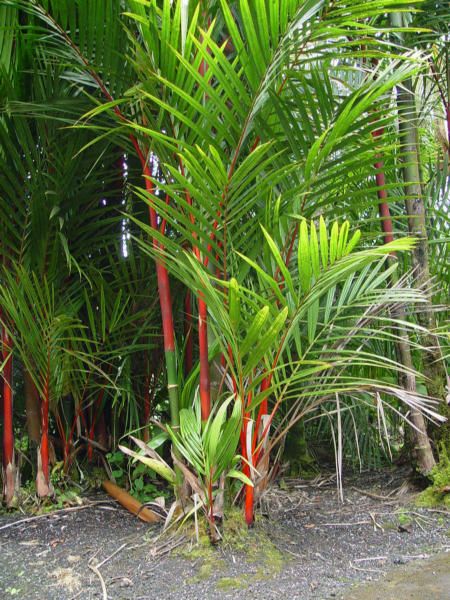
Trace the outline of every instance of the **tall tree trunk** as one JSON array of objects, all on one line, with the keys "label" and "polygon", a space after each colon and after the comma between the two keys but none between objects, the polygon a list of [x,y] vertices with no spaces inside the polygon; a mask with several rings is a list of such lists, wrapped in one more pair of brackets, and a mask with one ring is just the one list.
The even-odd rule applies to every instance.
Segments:
[{"label": "tall tree trunk", "polygon": [[[450,409],[446,401],[446,386],[448,379],[439,340],[435,333],[436,327],[436,321],[433,311],[429,262],[428,239],[426,224],[426,213],[423,195],[421,171],[420,166],[419,143],[416,106],[413,84],[410,78],[397,87],[397,99],[405,197],[405,205],[408,218],[408,228],[411,235],[417,238],[418,242],[413,252],[413,264],[415,271],[417,288],[422,288],[428,297],[428,303],[416,312],[417,321],[427,330],[421,336],[422,346],[428,350],[422,354],[425,372],[427,376],[425,383],[429,395],[440,400],[440,411],[443,416],[450,418]],[[404,26],[402,13],[395,13],[390,16],[393,27],[400,27]],[[436,436],[438,440],[449,437],[449,426],[448,421],[445,427],[440,428]]]},{"label": "tall tree trunk", "polygon": [[26,424],[29,443],[30,459],[33,463],[38,464],[38,450],[40,442],[40,405],[41,403],[38,391],[28,370],[24,369],[23,373],[25,402],[26,418]]},{"label": "tall tree trunk", "polygon": [[90,463],[93,459],[94,445],[91,443],[95,441],[95,434],[98,420],[103,413],[103,400],[105,391],[105,387],[102,387],[99,392],[96,401],[92,404],[91,409],[91,416],[90,427],[88,433],[88,437],[87,458]]},{"label": "tall tree trunk", "polygon": [[[411,430],[413,442],[413,451],[418,470],[424,475],[428,474],[435,465],[435,462],[429,438],[427,433],[425,420],[421,412],[414,408],[410,412],[409,418],[413,426]],[[387,195],[384,169],[384,165],[381,159],[375,163],[379,203],[379,211],[384,242],[386,244],[393,241],[393,227]],[[404,368],[410,371],[414,369],[408,334],[404,327],[399,326],[399,336],[396,342],[397,359]],[[400,383],[407,392],[416,393],[417,389],[415,376],[410,372],[400,377]],[[397,308],[395,316],[399,321],[406,321],[405,308],[402,306]],[[383,130],[377,130],[372,134],[377,137],[382,136]]]},{"label": "tall tree trunk", "polygon": [[168,384],[167,386],[168,390],[170,413],[172,426],[178,428],[179,424],[179,419],[178,384],[175,346],[174,327],[172,305],[169,278],[167,270],[160,262],[157,262],[158,285],[163,326],[164,346]]},{"label": "tall tree trunk", "polygon": [[[211,386],[209,356],[208,325],[208,308],[201,292],[198,297],[198,332],[199,348],[200,376],[199,385],[201,409],[201,420],[206,423],[211,411]],[[199,72],[204,78],[208,78],[208,62],[203,58],[199,68]],[[198,248],[194,247],[194,254],[201,263],[201,256]],[[204,261],[205,266],[209,265],[206,257]],[[209,27],[211,20],[207,17],[208,27]],[[204,103],[208,98],[204,95]],[[210,263],[209,268],[213,267]]]},{"label": "tall tree trunk", "polygon": [[[418,142],[414,98],[411,81],[407,80],[404,88],[399,88],[398,92],[399,124],[402,143],[403,167],[406,199],[405,203],[408,216],[408,226],[410,234],[418,238],[418,243],[413,252],[413,264],[416,274],[417,286],[423,288],[428,297],[428,304],[417,312],[417,320],[428,332],[421,335],[422,345],[428,350],[422,355],[427,378],[425,382],[429,395],[440,400],[440,413],[449,419],[450,415],[449,407],[446,402],[446,389],[447,375],[438,337],[433,333],[436,328],[436,320],[432,308],[432,297],[429,283],[431,278],[429,264],[428,237],[426,227],[426,216],[419,164]],[[448,424],[438,431],[438,439],[442,437],[439,433],[444,433],[448,428]]]},{"label": "tall tree trunk", "polygon": [[413,252],[413,263],[416,273],[418,287],[422,287],[428,295],[429,302],[427,306],[417,312],[417,317],[420,324],[430,332],[423,335],[423,345],[429,350],[424,356],[424,361],[429,380],[427,387],[429,394],[437,398],[444,398],[446,375],[439,340],[432,332],[436,327],[435,317],[432,310],[432,301],[429,283],[431,278],[429,264],[428,239],[426,227],[426,215],[421,181],[414,97],[411,80],[407,80],[402,88],[398,89],[399,126],[401,135],[404,179],[405,183],[406,207],[408,218],[408,226],[410,234],[418,238],[418,243]]},{"label": "tall tree trunk", "polygon": [[[413,427],[411,428],[413,444],[412,450],[418,469],[422,475],[427,476],[436,464],[431,446],[430,439],[427,433],[425,420],[423,414],[415,408],[411,408],[409,419]],[[412,360],[408,336],[402,327],[400,333],[400,337],[396,345],[399,361],[406,369],[413,369],[414,367]],[[403,376],[403,386],[407,392],[417,393],[416,379],[413,373],[408,373]],[[406,317],[403,307],[396,312],[395,317],[402,320]]]},{"label": "tall tree trunk", "polygon": [[[158,293],[161,311],[164,346],[164,351],[168,385],[167,384],[171,421],[172,427],[178,428],[179,424],[179,398],[177,369],[175,347],[175,338],[173,314],[170,286],[169,274],[161,259],[155,259],[158,289]],[[141,163],[146,189],[150,196],[149,213],[150,224],[153,230],[158,231],[158,216],[155,208],[152,202],[155,190],[150,166],[140,147],[136,138],[132,135],[129,135]],[[155,249],[164,250],[160,246],[156,238],[153,238],[153,245]],[[123,116],[119,110],[118,114],[123,120]]]}]

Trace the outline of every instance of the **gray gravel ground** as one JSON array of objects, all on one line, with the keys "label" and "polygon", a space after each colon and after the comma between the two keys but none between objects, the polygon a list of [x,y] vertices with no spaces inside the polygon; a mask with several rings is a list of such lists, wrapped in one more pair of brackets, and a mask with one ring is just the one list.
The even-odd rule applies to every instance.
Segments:
[{"label": "gray gravel ground", "polygon": [[[264,514],[245,540],[249,553],[243,552],[242,546],[223,546],[205,551],[194,548],[190,554],[186,543],[170,555],[163,554],[169,542],[154,541],[159,532],[157,527],[145,525],[109,501],[80,510],[52,514],[46,517],[1,529],[6,525],[22,518],[15,515],[0,515],[0,598],[60,600],[104,598],[99,573],[105,584],[108,598],[116,600],[142,600],[254,598],[258,600],[279,598],[308,600],[313,599],[384,600],[402,598],[449,600],[448,575],[450,571],[450,512],[416,508],[412,502],[412,492],[405,483],[405,472],[388,471],[345,481],[343,504],[338,502],[333,476],[310,483],[296,479],[285,480],[267,494],[263,508]],[[405,570],[410,592],[396,596],[391,588]],[[380,580],[391,587],[371,586],[367,582]],[[427,581],[432,581],[434,592],[426,593]],[[416,588],[424,595],[413,596],[411,590]],[[111,557],[95,572],[94,566]],[[176,535],[169,543],[176,544],[180,538]]]}]

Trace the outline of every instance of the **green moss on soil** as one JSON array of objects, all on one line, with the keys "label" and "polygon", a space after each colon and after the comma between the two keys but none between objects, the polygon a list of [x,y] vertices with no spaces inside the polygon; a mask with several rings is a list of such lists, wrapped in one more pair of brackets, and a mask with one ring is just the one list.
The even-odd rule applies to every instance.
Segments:
[{"label": "green moss on soil", "polygon": [[213,575],[215,571],[219,570],[224,567],[223,561],[216,561],[213,563],[212,559],[202,563],[196,575],[188,580],[191,583],[198,583],[210,579]]},{"label": "green moss on soil", "polygon": [[413,520],[411,516],[408,512],[403,509],[402,509],[398,512],[397,516],[398,524],[404,527],[407,527],[413,524]]},{"label": "green moss on soil", "polygon": [[217,588],[223,590],[242,590],[247,588],[251,580],[243,576],[239,577],[224,577],[218,580],[217,584]]},{"label": "green moss on soil", "polygon": [[431,470],[430,477],[432,484],[419,495],[416,501],[416,506],[431,508],[439,506],[450,507],[450,460],[446,446],[442,443],[439,463]]},{"label": "green moss on soil", "polygon": [[258,520],[252,529],[248,529],[241,511],[235,509],[229,513],[224,521],[224,539],[223,544],[233,552],[242,553],[248,562],[260,564],[262,568],[274,575],[278,574],[282,569],[287,559],[282,553],[272,542]]},{"label": "green moss on soil", "polygon": [[222,529],[223,539],[220,543],[222,550],[245,561],[248,565],[248,572],[238,577],[229,576],[227,572],[227,566],[222,559],[218,548],[211,545],[207,532],[207,524],[205,519],[199,519],[198,525],[199,531],[199,543],[197,544],[194,528],[191,523],[185,527],[184,532],[193,542],[176,551],[177,555],[191,560],[196,559],[200,561],[200,565],[195,576],[189,581],[194,584],[207,579],[216,578],[218,590],[234,589],[239,590],[245,589],[252,583],[259,581],[272,579],[281,573],[284,564],[290,559],[277,549],[258,521],[252,529],[248,529],[241,511],[236,509],[231,509],[225,516]]}]

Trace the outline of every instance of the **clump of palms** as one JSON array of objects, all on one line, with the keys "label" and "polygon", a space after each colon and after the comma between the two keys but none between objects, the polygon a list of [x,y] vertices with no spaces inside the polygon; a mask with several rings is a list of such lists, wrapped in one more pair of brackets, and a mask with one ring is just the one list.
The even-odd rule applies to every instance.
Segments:
[{"label": "clump of palms", "polygon": [[[64,233],[81,230],[83,237],[55,236],[69,264],[90,283],[92,261],[96,277],[117,280],[117,271],[106,258],[118,238],[127,250],[122,262],[130,265],[132,294],[125,297],[136,324],[146,319],[132,304],[132,296],[144,288],[138,307],[144,311],[146,293],[153,336],[161,335],[166,367],[164,383],[158,382],[163,415],[169,414],[169,434],[175,449],[178,474],[168,465],[158,469],[179,489],[180,472],[194,477],[212,523],[213,486],[220,474],[233,469],[238,412],[247,523],[252,523],[254,507],[270,478],[270,454],[292,425],[332,400],[339,415],[342,397],[372,394],[380,405],[394,397],[434,417],[429,400],[396,384],[398,374],[420,378],[414,367],[398,364],[391,350],[406,330],[414,340],[419,328],[411,318],[397,319],[399,306],[424,306],[426,295],[408,286],[410,276],[402,274],[394,284],[390,276],[399,268],[393,253],[408,253],[415,241],[405,238],[380,247],[373,235],[373,210],[378,201],[373,172],[380,153],[375,133],[382,127],[392,134],[392,142],[384,150],[383,160],[393,172],[401,150],[392,103],[393,91],[424,68],[424,55],[395,45],[388,27],[388,15],[400,8],[394,0],[369,3],[354,0],[329,3],[312,0],[238,1],[212,0],[208,3],[161,0],[127,0],[123,16],[116,18],[110,1],[94,0],[71,3],[7,1],[8,10],[23,11],[35,31],[39,57],[58,67],[51,75],[74,102],[73,112],[50,110],[55,119],[76,125],[65,134],[78,136],[72,153],[85,158],[89,175],[96,170],[93,151],[105,157],[113,146],[129,165],[127,197],[101,221],[89,201],[91,219],[77,221],[78,212],[59,203],[49,210],[47,222],[58,222]],[[179,329],[177,290],[196,298],[188,316],[190,336],[197,333],[196,366],[184,378],[181,349],[188,339]],[[130,354],[114,347],[127,337],[98,335],[91,347],[111,355],[126,389],[133,390]],[[107,303],[93,297],[88,323],[93,331],[105,305],[115,307],[114,291],[122,284],[95,286],[95,290],[112,290]],[[50,103],[44,96],[28,106],[12,101],[7,111],[18,116],[29,110],[37,122]],[[134,268],[133,257],[155,261],[151,286]],[[118,60],[117,48],[104,41],[105,26],[129,60]],[[21,183],[18,206],[22,206],[28,173],[21,170],[18,179]],[[32,184],[39,192],[42,168],[30,168]],[[3,157],[8,157],[9,135],[17,124],[5,128]],[[89,12],[106,16],[100,27],[86,18]],[[152,336],[135,334],[132,344],[136,349]],[[161,309],[161,330],[152,312],[157,302]],[[364,229],[351,236],[349,218]],[[234,424],[229,432],[223,419],[229,410]],[[142,446],[152,461],[162,464],[155,454]],[[217,432],[217,448],[211,447],[211,431]],[[2,194],[12,199],[11,186],[3,186]],[[383,344],[391,349],[387,357],[379,354]],[[46,131],[40,132],[40,146],[45,147]],[[86,190],[92,190],[92,178],[86,177]],[[98,201],[98,191],[85,196]],[[224,455],[216,449],[229,443]],[[97,231],[91,247],[89,233]],[[27,154],[36,152],[32,141]]]},{"label": "clump of palms", "polygon": [[[398,304],[423,304],[426,300],[421,292],[410,288],[402,280],[395,286],[390,285],[390,275],[399,267],[396,263],[386,266],[393,252],[410,250],[414,240],[404,238],[388,244],[355,251],[361,232],[350,235],[348,221],[341,226],[335,223],[330,233],[321,218],[318,234],[314,221],[309,226],[304,220],[300,223],[297,259],[287,266],[273,238],[265,231],[268,253],[256,261],[241,255],[242,265],[249,264],[251,268],[239,284],[235,278],[227,282],[213,276],[187,252],[170,254],[167,249],[163,258],[168,268],[197,294],[201,294],[208,304],[210,328],[214,332],[216,356],[222,356],[221,386],[235,397],[243,399],[243,430],[241,438],[244,474],[255,484],[247,487],[247,522],[252,523],[254,504],[266,487],[269,476],[269,453],[295,423],[319,410],[323,404],[334,400],[339,411],[339,396],[358,398],[364,403],[368,392],[387,405],[389,396],[399,399],[413,408],[418,407],[434,418],[433,404],[420,394],[408,393],[395,383],[395,375],[404,369],[396,360],[378,353],[379,343],[391,342],[402,334],[394,312]],[[286,412],[271,435],[274,420],[281,406]]]}]

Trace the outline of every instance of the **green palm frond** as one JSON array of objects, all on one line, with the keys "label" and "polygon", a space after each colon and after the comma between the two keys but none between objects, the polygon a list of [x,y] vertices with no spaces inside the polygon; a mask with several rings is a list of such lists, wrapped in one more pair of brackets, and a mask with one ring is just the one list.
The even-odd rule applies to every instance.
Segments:
[{"label": "green palm frond", "polygon": [[50,403],[56,404],[67,387],[68,380],[82,388],[85,378],[84,367],[91,362],[83,347],[83,329],[76,315],[77,310],[76,297],[70,303],[70,293],[66,296],[64,304],[59,303],[52,282],[29,273],[24,268],[10,269],[2,271],[2,284],[0,292],[0,299],[2,326],[6,328],[13,342],[13,346],[31,377],[40,395],[44,396],[46,385],[50,396]]}]

